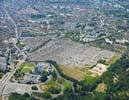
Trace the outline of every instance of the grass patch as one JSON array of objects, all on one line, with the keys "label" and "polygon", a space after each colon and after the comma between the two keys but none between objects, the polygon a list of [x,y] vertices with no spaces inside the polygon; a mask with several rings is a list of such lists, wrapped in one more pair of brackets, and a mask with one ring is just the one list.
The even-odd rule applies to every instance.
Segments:
[{"label": "grass patch", "polygon": [[95,75],[89,71],[90,69],[90,67],[81,67],[83,68],[77,67],[72,68],[74,67],[66,67],[62,65],[61,67],[60,65],[60,68],[64,74],[78,81],[84,80],[86,83],[92,85],[90,84],[94,84],[99,77],[98,75]]},{"label": "grass patch", "polygon": [[85,66],[83,67],[73,67],[76,69],[82,72],[87,73],[91,67],[92,66]]},{"label": "grass patch", "polygon": [[70,67],[60,66],[61,69],[64,74],[76,80],[81,81],[79,80],[84,80],[85,82],[89,84],[93,84],[99,77],[96,75],[92,75],[94,74],[89,71],[90,68],[88,67],[81,68],[77,67],[74,68]]},{"label": "grass patch", "polygon": [[61,93],[61,91],[69,90],[70,92],[72,90],[72,86],[70,81],[68,81],[63,78],[59,79],[55,81],[52,80],[45,84],[41,84],[40,87],[42,91],[51,93],[52,94],[57,94]]},{"label": "grass patch", "polygon": [[34,63],[28,62],[24,62],[26,63],[22,63],[20,66],[19,70],[23,73],[28,73],[32,72],[33,69],[36,65]]},{"label": "grass patch", "polygon": [[64,90],[68,89],[72,89],[72,86],[70,82],[68,81],[64,81]]},{"label": "grass patch", "polygon": [[41,90],[46,91],[48,91],[49,88],[54,87],[60,87],[60,84],[56,81],[51,80],[51,81],[45,84],[41,84],[40,86]]},{"label": "grass patch", "polygon": [[121,55],[117,53],[117,54],[114,55],[107,63],[107,65],[111,65],[116,62],[116,61],[120,59]]},{"label": "grass patch", "polygon": [[85,79],[84,80],[86,83],[91,85],[94,84],[99,77],[99,76],[93,73],[88,70],[85,75]]},{"label": "grass patch", "polygon": [[85,73],[77,69],[70,67],[60,66],[60,68],[64,74],[70,77],[79,81],[84,79],[85,75]]},{"label": "grass patch", "polygon": [[91,85],[94,84],[99,77],[97,76],[95,77],[88,75],[87,74],[84,80],[86,83]]}]

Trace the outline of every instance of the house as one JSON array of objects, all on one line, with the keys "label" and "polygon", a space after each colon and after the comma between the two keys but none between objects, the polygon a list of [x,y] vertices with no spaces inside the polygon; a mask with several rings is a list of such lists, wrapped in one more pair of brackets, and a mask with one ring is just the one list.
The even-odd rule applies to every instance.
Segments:
[{"label": "house", "polygon": [[105,39],[106,43],[113,44],[113,41],[112,41],[107,38]]},{"label": "house", "polygon": [[121,44],[129,43],[129,41],[125,39],[120,39],[122,40],[116,39],[115,42]]},{"label": "house", "polygon": [[0,70],[5,71],[7,70],[7,59],[4,57],[0,57]]}]

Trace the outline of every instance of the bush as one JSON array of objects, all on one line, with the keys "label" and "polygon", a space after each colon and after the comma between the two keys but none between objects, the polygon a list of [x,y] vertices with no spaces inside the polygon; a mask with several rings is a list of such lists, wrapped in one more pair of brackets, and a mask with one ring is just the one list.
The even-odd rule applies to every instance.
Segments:
[{"label": "bush", "polygon": [[32,90],[38,90],[37,86],[32,86]]},{"label": "bush", "polygon": [[57,79],[57,75],[55,71],[54,71],[50,74],[53,76],[53,80],[56,81]]},{"label": "bush", "polygon": [[33,96],[43,98],[42,94],[44,93],[37,92],[33,92],[32,94]]},{"label": "bush", "polygon": [[16,93],[11,93],[9,97],[9,100],[32,100],[32,97],[27,93],[26,93],[23,95]]},{"label": "bush", "polygon": [[104,59],[100,59],[98,62],[98,63],[105,64],[106,64],[107,61]]},{"label": "bush", "polygon": [[39,92],[33,92],[32,95],[40,98],[49,99],[52,97],[50,93],[48,92],[41,93]]},{"label": "bush", "polygon": [[25,94],[22,96],[26,97],[30,97],[31,96],[27,93],[23,93]]},{"label": "bush", "polygon": [[49,92],[53,94],[58,94],[62,91],[61,90],[60,88],[52,87],[48,89],[48,93]]},{"label": "bush", "polygon": [[40,80],[41,78],[41,82],[45,82],[48,78],[47,79],[48,73],[44,72],[42,72],[41,76]]},{"label": "bush", "polygon": [[44,99],[50,99],[52,97],[50,93],[48,92],[44,92],[42,95]]}]

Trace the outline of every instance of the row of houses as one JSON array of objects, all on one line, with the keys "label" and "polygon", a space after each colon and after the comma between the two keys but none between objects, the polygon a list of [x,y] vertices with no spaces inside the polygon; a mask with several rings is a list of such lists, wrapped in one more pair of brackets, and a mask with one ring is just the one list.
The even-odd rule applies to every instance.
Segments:
[{"label": "row of houses", "polygon": [[0,70],[2,71],[6,71],[7,69],[7,59],[4,57],[0,57]]},{"label": "row of houses", "polygon": [[105,42],[111,44],[115,43],[113,42],[120,44],[124,44],[129,43],[129,41],[125,39],[115,39],[115,41],[113,41],[107,38],[105,38]]},{"label": "row of houses", "polygon": [[5,56],[0,56],[0,70],[4,72],[5,72],[9,69],[8,65],[10,65],[12,63],[11,50],[8,49],[7,53],[8,51],[7,56],[3,57]]}]

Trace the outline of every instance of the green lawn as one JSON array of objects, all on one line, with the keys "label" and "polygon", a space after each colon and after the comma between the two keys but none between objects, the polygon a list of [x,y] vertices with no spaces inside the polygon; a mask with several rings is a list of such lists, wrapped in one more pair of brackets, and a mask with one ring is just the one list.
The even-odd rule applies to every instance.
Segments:
[{"label": "green lawn", "polygon": [[20,68],[18,69],[22,71],[20,72],[26,73],[30,73],[36,65],[34,63],[28,62],[24,62],[26,63],[21,64]]},{"label": "green lawn", "polygon": [[52,81],[49,81],[49,82],[45,84],[41,84],[40,87],[43,91],[47,91],[49,88],[54,87],[58,87],[59,89],[60,85],[57,81],[50,80]]},{"label": "green lawn", "polygon": [[70,82],[66,81],[64,83],[64,89],[68,89],[66,88],[71,89],[72,89],[72,86]]},{"label": "green lawn", "polygon": [[86,76],[84,81],[88,84],[93,84],[99,77]]},{"label": "green lawn", "polygon": [[94,84],[94,82],[100,77],[97,75],[93,75],[93,72],[92,74],[89,70],[85,75],[85,77],[84,81],[88,84]]}]

